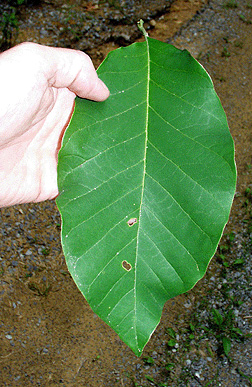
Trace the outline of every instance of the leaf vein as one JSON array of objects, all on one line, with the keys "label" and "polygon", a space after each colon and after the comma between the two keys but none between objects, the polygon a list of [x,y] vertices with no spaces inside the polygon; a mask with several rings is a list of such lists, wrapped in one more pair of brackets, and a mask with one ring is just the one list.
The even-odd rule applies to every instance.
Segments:
[{"label": "leaf vein", "polygon": [[195,225],[209,240],[210,241],[212,246],[213,246],[213,243],[209,235],[202,229],[200,225],[195,222],[195,221],[190,215],[181,205],[171,194],[167,189],[160,184],[160,182],[159,182],[150,175],[147,172],[148,177],[150,178],[164,190],[173,200],[179,207],[183,212]]},{"label": "leaf vein", "polygon": [[[123,295],[124,296],[120,298],[118,302],[114,305],[110,312],[107,316],[108,318],[111,314],[116,308],[123,300],[127,295],[133,292],[133,289],[130,289],[128,292]],[[122,277],[123,278],[126,273],[120,278],[120,281]]]},{"label": "leaf vein", "polygon": [[[169,294],[165,287],[163,283],[157,274],[148,263],[148,262],[145,261],[147,260],[141,259],[142,261],[149,269],[155,276],[158,280],[165,293],[166,293],[168,297],[169,295]],[[145,234],[147,237],[149,236],[145,233]],[[167,260],[166,261],[167,263]]]},{"label": "leaf vein", "polygon": [[77,224],[72,228],[70,230],[66,236],[67,237],[77,228],[96,216],[100,213],[107,209],[119,201],[126,197],[133,192],[139,188],[141,186],[138,186],[133,189],[129,191],[122,196],[121,196],[117,199],[108,205],[104,207],[95,213],[87,219],[86,219],[81,222]]},{"label": "leaf vein", "polygon": [[[150,109],[161,119],[168,125],[179,132],[183,136],[189,139],[197,144],[201,147],[212,153],[223,160],[225,164],[227,164],[229,169],[232,171],[232,169],[230,165],[225,158],[221,155],[217,153],[213,150],[211,148],[207,147],[200,142],[195,140],[196,136],[195,138],[193,138],[189,136],[166,120],[151,106],[150,105]],[[189,125],[191,126],[186,126],[185,129],[191,127],[193,127],[193,125]],[[207,124],[202,124],[202,126],[207,126]],[[198,137],[200,137],[199,135]]]},{"label": "leaf vein", "polygon": [[[137,104],[135,104],[130,107],[129,108],[107,117],[101,120],[95,120],[95,122],[89,125],[87,125],[85,126],[85,130],[92,128],[92,127],[97,125],[115,118],[116,117],[118,117],[128,112],[137,108],[145,103],[146,102],[145,100]],[[72,133],[64,144],[64,146],[65,148],[74,135],[78,134],[78,132],[83,131],[83,127],[80,127],[80,128],[76,130]]]},{"label": "leaf vein", "polygon": [[[94,309],[96,309],[96,311],[105,300],[107,297],[118,283],[120,282],[125,275],[127,275],[127,272],[126,272],[124,273],[123,273],[121,277],[117,280],[109,290],[104,296],[101,301],[100,301],[98,305],[94,306]],[[131,289],[128,293],[133,290]],[[121,301],[119,300],[117,304]]]},{"label": "leaf vein", "polygon": [[137,234],[137,244],[136,253],[135,268],[134,289],[134,294],[135,302],[134,306],[135,320],[135,324],[134,328],[135,332],[135,335],[137,338],[136,325],[137,318],[136,313],[137,315],[136,306],[136,295],[137,273],[137,261],[139,245],[138,240],[139,242],[139,233],[141,221],[141,213],[143,198],[145,184],[146,164],[147,146],[148,138],[148,134],[149,112],[149,96],[150,92],[149,88],[150,78],[150,50],[148,40],[148,38],[146,38],[146,43],[147,65],[147,70],[146,79],[147,83],[146,98],[146,122],[145,129],[144,158],[143,176],[142,185],[142,189],[140,203],[139,222]]},{"label": "leaf vein", "polygon": [[210,196],[211,196],[214,201],[224,210],[223,206],[222,205],[216,198],[213,194],[204,187],[196,180],[195,180],[179,166],[170,159],[165,155],[154,145],[149,141],[149,144],[163,157],[168,161],[172,163],[178,169],[188,178],[192,181],[198,186],[205,192]]},{"label": "leaf vein", "polygon": [[126,216],[123,218],[107,231],[99,240],[88,249],[80,256],[78,257],[76,261],[75,266],[75,268],[77,264],[80,259],[94,248],[99,244],[97,243],[100,243],[111,231],[121,223],[127,219],[127,216]]},{"label": "leaf vein", "polygon": [[133,313],[133,309],[129,311],[120,322],[120,323],[115,326],[115,330],[116,329],[121,325],[122,325],[122,324],[127,317],[131,314]]},{"label": "leaf vein", "polygon": [[187,248],[183,244],[175,235],[171,230],[169,230],[167,226],[163,224],[153,211],[148,207],[146,205],[146,208],[153,216],[163,228],[165,228],[169,234],[173,236],[173,237],[183,249],[184,250],[185,250],[187,254],[191,257],[194,262],[196,266],[198,271],[199,271],[198,263],[197,262],[193,256]]},{"label": "leaf vein", "polygon": [[136,239],[136,237],[132,239],[125,245],[113,256],[112,257],[106,264],[102,269],[96,276],[89,285],[87,291],[89,294],[91,287],[92,287],[94,283],[98,278],[104,271],[109,265],[117,256],[118,255],[127,247]]},{"label": "leaf vein", "polygon": [[154,80],[151,80],[157,87],[165,91],[169,94],[174,96],[175,97],[179,99],[184,103],[198,110],[202,110],[202,111],[210,116],[214,117],[214,118],[222,124],[222,121],[216,116],[209,111],[203,109],[202,106],[198,106],[194,105],[190,102],[184,99],[176,94],[171,92],[155,82]]},{"label": "leaf vein", "polygon": [[[123,171],[117,172],[117,173],[106,180],[102,181],[102,183],[93,188],[81,195],[73,197],[73,198],[68,200],[65,204],[61,206],[62,210],[64,208],[72,202],[78,199],[82,198],[101,187],[110,181],[116,178],[120,175],[124,173],[126,171],[131,169],[135,167],[143,161],[141,160],[135,164],[122,170]],[[77,184],[74,186],[81,186],[86,187],[85,185],[81,184]]]},{"label": "leaf vein", "polygon": [[143,230],[143,231],[146,236],[155,247],[158,251],[160,255],[168,266],[173,269],[173,270],[183,285],[184,283],[181,277],[177,271],[174,267],[166,258],[157,245],[149,235]]}]

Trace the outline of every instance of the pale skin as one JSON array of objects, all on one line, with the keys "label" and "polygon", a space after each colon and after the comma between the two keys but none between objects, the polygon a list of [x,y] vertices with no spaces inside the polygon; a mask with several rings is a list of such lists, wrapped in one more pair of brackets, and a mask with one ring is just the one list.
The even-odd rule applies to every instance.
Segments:
[{"label": "pale skin", "polygon": [[82,52],[68,49],[48,47],[32,43],[24,43],[0,54],[0,207],[30,202],[37,202],[55,198],[58,194],[57,179],[57,157],[63,135],[72,114],[76,95],[99,102],[108,98],[109,92],[107,88],[97,75],[90,58]]}]

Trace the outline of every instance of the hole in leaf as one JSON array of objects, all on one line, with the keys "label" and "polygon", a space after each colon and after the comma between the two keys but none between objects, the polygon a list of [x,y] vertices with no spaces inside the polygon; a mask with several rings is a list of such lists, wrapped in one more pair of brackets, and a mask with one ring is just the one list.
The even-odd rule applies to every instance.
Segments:
[{"label": "hole in leaf", "polygon": [[125,260],[122,262],[122,266],[126,271],[130,271],[132,268],[131,264],[129,263]]},{"label": "hole in leaf", "polygon": [[132,218],[128,220],[127,223],[129,226],[130,227],[134,225],[136,222],[137,224],[137,218]]}]

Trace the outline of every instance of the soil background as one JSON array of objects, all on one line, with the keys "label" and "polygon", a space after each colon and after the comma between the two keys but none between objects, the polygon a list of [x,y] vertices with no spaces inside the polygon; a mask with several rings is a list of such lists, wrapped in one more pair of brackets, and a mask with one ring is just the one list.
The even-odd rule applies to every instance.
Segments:
[{"label": "soil background", "polygon": [[[251,264],[252,252],[252,111],[251,107],[252,89],[252,2],[244,0],[216,0],[204,1],[186,0],[150,2],[151,8],[140,2],[129,1],[91,2],[90,1],[43,1],[36,5],[21,7],[19,13],[19,31],[14,43],[28,40],[44,44],[84,49],[90,55],[97,66],[110,50],[142,38],[134,26],[142,12],[150,36],[188,50],[209,72],[227,115],[231,133],[235,142],[238,177],[236,193],[229,221],[217,251],[204,278],[190,291],[167,302],[164,308],[161,321],[146,347],[141,358],[137,358],[112,330],[94,314],[72,280],[65,263],[60,244],[60,217],[54,201],[37,204],[30,204],[0,209],[0,386],[49,386],[84,387],[179,386],[227,386],[252,386],[251,322],[252,276]],[[218,322],[213,310],[217,310],[223,318]]]}]

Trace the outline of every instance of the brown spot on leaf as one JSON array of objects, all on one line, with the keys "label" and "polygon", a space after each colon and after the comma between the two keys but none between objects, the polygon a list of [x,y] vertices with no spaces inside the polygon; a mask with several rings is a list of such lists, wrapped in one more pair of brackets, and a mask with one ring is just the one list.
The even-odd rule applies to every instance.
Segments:
[{"label": "brown spot on leaf", "polygon": [[136,222],[137,224],[137,218],[132,218],[128,220],[127,223],[129,226],[130,227],[134,225]]},{"label": "brown spot on leaf", "polygon": [[126,271],[130,271],[132,268],[131,264],[129,263],[125,260],[122,262],[122,266]]}]

